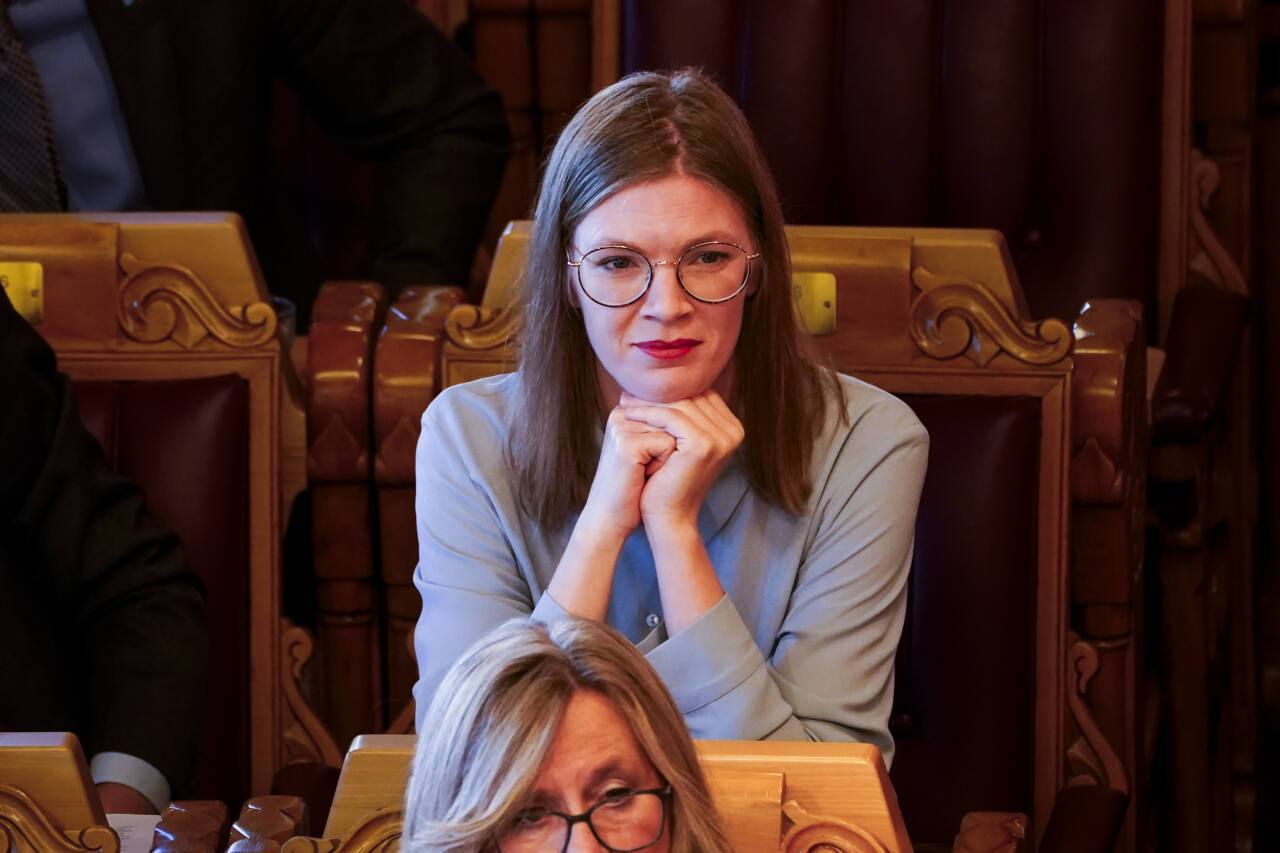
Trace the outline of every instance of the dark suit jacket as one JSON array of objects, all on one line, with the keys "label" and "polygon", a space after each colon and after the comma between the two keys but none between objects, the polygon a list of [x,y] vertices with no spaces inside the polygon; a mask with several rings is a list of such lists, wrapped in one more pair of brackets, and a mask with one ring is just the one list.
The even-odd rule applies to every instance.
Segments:
[{"label": "dark suit jacket", "polygon": [[281,79],[298,93],[309,114],[355,156],[378,163],[368,274],[394,289],[409,283],[464,283],[505,163],[508,135],[500,98],[479,76],[465,55],[407,0],[137,0],[86,0],[108,61],[151,205],[156,210],[231,209],[245,216],[271,291],[299,301],[302,323],[319,281],[299,217],[290,212],[272,175],[269,144],[273,79]]},{"label": "dark suit jacket", "polygon": [[193,767],[206,653],[201,583],[187,568],[176,537],[145,514],[140,490],[108,469],[100,448],[81,424],[67,378],[56,372],[54,353],[0,293],[0,730],[66,730],[78,733],[87,755],[109,750],[140,756],[166,775],[176,797],[185,795]]}]

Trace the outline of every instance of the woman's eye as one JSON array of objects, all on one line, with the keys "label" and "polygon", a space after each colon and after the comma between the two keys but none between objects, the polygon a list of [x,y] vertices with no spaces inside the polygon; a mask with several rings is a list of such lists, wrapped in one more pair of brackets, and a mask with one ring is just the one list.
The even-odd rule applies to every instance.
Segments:
[{"label": "woman's eye", "polygon": [[698,253],[695,257],[695,264],[705,266],[712,266],[723,263],[727,257],[724,252],[711,250]]},{"label": "woman's eye", "polygon": [[634,259],[624,256],[610,256],[597,262],[597,266],[607,271],[622,271],[627,270],[635,266]]},{"label": "woman's eye", "polygon": [[617,786],[609,789],[604,792],[601,798],[601,802],[615,802],[631,797],[633,792],[631,788],[621,786]]},{"label": "woman's eye", "polygon": [[519,812],[513,817],[513,822],[516,827],[525,829],[537,826],[550,819],[550,813],[545,810],[539,809],[532,809]]}]

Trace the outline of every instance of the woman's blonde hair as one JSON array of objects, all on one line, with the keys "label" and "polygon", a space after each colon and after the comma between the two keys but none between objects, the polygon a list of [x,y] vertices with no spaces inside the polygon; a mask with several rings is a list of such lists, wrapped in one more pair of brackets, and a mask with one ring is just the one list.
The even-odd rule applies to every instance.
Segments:
[{"label": "woman's blonde hair", "polygon": [[596,94],[581,107],[562,132],[547,163],[539,189],[522,286],[519,370],[524,393],[512,416],[506,450],[522,508],[547,529],[556,529],[586,502],[597,460],[596,436],[603,414],[594,357],[580,313],[572,300],[566,253],[575,227],[600,202],[629,185],[684,173],[713,185],[736,203],[761,256],[752,294],[747,297],[734,362],[736,377],[733,405],[746,428],[742,451],[751,485],[762,497],[791,512],[801,512],[808,497],[810,453],[828,400],[841,394],[833,373],[819,368],[808,356],[794,317],[789,255],[775,182],[742,112],[726,93],[695,68],[666,73],[633,73]]},{"label": "woman's blonde hair", "polygon": [[424,718],[407,790],[401,849],[409,853],[474,853],[493,850],[498,829],[523,805],[553,741],[568,701],[577,690],[592,689],[612,701],[629,725],[638,745],[672,789],[669,823],[672,853],[728,853],[729,848],[683,719],[660,678],[627,639],[603,623],[568,618],[546,625],[526,619],[506,622],[474,645],[445,676]]}]

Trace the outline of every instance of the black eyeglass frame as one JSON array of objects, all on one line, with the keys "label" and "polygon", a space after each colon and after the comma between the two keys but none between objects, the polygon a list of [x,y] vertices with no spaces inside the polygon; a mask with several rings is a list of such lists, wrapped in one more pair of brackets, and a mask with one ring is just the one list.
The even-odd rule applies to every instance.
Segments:
[{"label": "black eyeglass frame", "polygon": [[[729,301],[739,295],[746,287],[751,275],[752,261],[761,257],[761,252],[749,253],[745,247],[729,241],[715,240],[700,243],[690,246],[683,251],[674,262],[667,260],[652,260],[646,255],[634,247],[623,244],[613,244],[596,247],[584,253],[578,261],[571,260],[566,251],[566,260],[568,265],[576,269],[579,288],[588,299],[604,307],[625,307],[643,298],[652,284],[655,266],[664,265],[674,265],[677,280],[684,292],[693,299],[704,304],[718,304]],[[590,254],[607,249],[619,249],[631,252],[644,259],[648,268],[646,283],[636,296],[626,302],[616,303],[603,302],[592,295],[583,284],[581,271],[582,263]],[[742,282],[733,293],[718,299],[705,299],[691,292],[684,282],[680,272],[680,264],[689,253],[710,245],[723,245],[732,246],[742,252],[747,262]]]},{"label": "black eyeglass frame", "polygon": [[[659,832],[650,842],[639,847],[623,849],[610,847],[600,836],[591,820],[591,815],[599,808],[614,804],[607,800],[602,800],[583,812],[575,815],[549,810],[541,810],[544,814],[561,818],[565,821],[565,833],[560,853],[566,853],[571,838],[574,824],[585,823],[597,842],[611,853],[637,853],[654,845],[662,838],[667,826],[667,805],[673,794],[672,787],[668,784],[663,787],[633,791],[627,796],[632,797],[643,795],[655,795],[659,798],[662,814]],[[495,847],[502,853],[500,841],[495,840]]]}]

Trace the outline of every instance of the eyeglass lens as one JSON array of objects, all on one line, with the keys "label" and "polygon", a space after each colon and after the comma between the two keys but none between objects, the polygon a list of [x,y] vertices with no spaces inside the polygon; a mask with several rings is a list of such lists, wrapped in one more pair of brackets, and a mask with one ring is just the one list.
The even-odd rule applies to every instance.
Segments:
[{"label": "eyeglass lens", "polygon": [[[654,792],[639,792],[599,802],[582,816],[601,844],[617,853],[643,850],[657,842],[662,835],[665,823],[665,805],[661,795]],[[499,836],[498,845],[501,853],[558,853],[566,847],[571,826],[568,816],[535,808],[519,813]]]},{"label": "eyeglass lens", "polygon": [[[585,253],[578,267],[579,281],[590,298],[605,305],[621,306],[636,300],[644,293],[652,277],[652,267],[648,259],[636,250],[623,247],[602,247]],[[711,242],[694,246],[684,252],[678,260],[676,272],[681,284],[694,298],[709,302],[722,301],[735,295],[745,283],[749,268],[746,251],[733,244]]]}]

